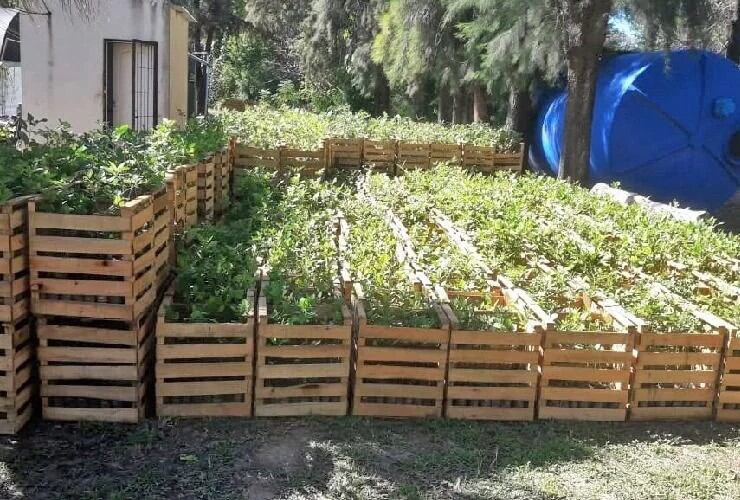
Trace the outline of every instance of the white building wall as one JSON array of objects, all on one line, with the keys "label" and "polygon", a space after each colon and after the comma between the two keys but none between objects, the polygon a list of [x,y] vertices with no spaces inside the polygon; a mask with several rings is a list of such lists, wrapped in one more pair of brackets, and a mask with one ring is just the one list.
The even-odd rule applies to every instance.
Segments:
[{"label": "white building wall", "polygon": [[81,132],[97,128],[104,121],[104,39],[158,41],[158,60],[159,122],[169,114],[169,4],[163,0],[99,0],[91,17],[84,20],[78,13],[62,10],[60,0],[46,0],[52,14],[48,16],[21,15],[21,62],[23,74],[23,114],[29,113],[38,118],[48,118],[51,126],[60,120],[70,123],[75,131]]}]

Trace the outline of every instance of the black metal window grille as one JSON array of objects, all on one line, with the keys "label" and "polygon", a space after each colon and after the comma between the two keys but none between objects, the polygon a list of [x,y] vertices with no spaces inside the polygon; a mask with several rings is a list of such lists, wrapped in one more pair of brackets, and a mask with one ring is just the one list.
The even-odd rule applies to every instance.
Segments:
[{"label": "black metal window grille", "polygon": [[132,65],[133,77],[132,81],[133,109],[132,123],[135,130],[149,130],[156,126],[158,118],[157,107],[158,54],[156,42],[147,42],[133,41]]}]

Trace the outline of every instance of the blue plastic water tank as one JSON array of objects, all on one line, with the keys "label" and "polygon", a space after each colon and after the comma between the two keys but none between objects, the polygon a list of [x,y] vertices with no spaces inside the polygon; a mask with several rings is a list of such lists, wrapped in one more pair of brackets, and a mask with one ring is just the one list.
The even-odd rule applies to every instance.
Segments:
[{"label": "blue plastic water tank", "polygon": [[[705,51],[676,51],[670,52],[628,54],[612,58],[603,64],[598,78],[592,132],[590,179],[593,183],[620,181],[623,188],[649,196],[658,201],[668,202],[675,200],[688,207],[715,210],[729,200],[740,188],[740,68],[726,58]],[[556,174],[561,154],[567,99],[566,93],[560,93],[545,101],[538,116],[530,150],[530,162],[536,169]]]}]

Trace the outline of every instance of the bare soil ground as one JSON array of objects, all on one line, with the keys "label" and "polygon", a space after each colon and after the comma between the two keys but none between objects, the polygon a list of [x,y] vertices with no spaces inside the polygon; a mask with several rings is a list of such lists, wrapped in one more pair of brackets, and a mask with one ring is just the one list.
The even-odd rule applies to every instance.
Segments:
[{"label": "bare soil ground", "polygon": [[242,498],[258,500],[277,499],[637,499],[740,499],[740,427],[706,422],[695,423],[629,424],[539,422],[522,424],[439,421],[316,419],[152,420],[140,425],[34,423],[18,438],[0,438],[0,499],[165,498],[169,499]]}]

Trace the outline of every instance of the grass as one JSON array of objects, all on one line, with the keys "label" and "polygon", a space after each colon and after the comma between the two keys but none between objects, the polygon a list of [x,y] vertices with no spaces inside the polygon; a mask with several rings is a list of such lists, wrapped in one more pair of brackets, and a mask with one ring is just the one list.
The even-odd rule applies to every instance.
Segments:
[{"label": "grass", "polygon": [[308,419],[151,421],[138,425],[35,423],[19,437],[0,439],[0,498],[100,498],[111,499],[146,498],[247,498],[256,500],[273,498],[404,499],[658,499],[709,499],[740,498],[740,427],[709,422],[633,424],[538,422],[524,424],[447,421],[399,421],[346,418],[341,419]]}]

